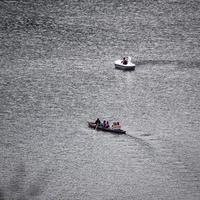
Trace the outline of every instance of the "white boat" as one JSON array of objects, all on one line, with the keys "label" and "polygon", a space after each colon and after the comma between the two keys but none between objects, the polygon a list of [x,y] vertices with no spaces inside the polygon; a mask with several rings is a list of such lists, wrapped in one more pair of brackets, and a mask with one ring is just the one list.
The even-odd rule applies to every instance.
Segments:
[{"label": "white boat", "polygon": [[114,62],[115,66],[116,69],[125,70],[135,70],[135,64],[131,62],[131,57],[127,57],[129,58],[126,58],[127,62],[127,64],[123,64],[123,60],[117,60]]}]

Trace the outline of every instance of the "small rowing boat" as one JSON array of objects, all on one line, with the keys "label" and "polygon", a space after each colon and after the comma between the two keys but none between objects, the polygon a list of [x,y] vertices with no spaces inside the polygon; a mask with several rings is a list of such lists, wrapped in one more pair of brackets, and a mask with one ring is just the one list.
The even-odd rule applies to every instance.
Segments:
[{"label": "small rowing boat", "polygon": [[131,57],[128,57],[125,61],[127,62],[124,64],[123,63],[124,60],[117,60],[114,62],[115,66],[116,69],[125,70],[125,71],[128,70],[126,71],[131,70],[135,70],[135,64],[131,62]]},{"label": "small rowing boat", "polygon": [[99,126],[96,128],[96,124],[93,122],[88,122],[88,127],[98,130],[107,132],[111,132],[117,134],[126,134],[126,131],[119,129],[111,128],[107,128]]}]

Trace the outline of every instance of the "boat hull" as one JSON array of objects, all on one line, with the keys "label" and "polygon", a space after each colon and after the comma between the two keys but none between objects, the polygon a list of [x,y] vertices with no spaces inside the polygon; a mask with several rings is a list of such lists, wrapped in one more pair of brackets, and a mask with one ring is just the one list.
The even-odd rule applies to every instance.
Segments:
[{"label": "boat hull", "polygon": [[135,66],[131,66],[121,65],[115,64],[115,68],[121,70],[128,71],[135,70]]},{"label": "boat hull", "polygon": [[98,130],[102,131],[109,132],[116,134],[126,134],[126,131],[119,129],[106,128],[102,127],[97,127],[96,129],[96,124],[92,122],[88,122],[88,127]]}]

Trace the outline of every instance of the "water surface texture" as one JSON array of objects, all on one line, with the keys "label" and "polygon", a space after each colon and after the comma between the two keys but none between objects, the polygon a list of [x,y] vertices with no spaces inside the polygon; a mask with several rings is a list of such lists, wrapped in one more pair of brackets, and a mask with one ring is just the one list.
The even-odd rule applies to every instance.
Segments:
[{"label": "water surface texture", "polygon": [[[133,200],[200,200],[200,194],[200,45],[200,2],[196,0],[187,1],[183,0],[143,0],[139,1],[89,0],[50,1],[34,0],[26,1],[6,0],[0,2],[0,96],[0,162],[0,199],[41,200],[83,200]],[[94,121],[97,117],[111,121],[120,121],[127,134],[120,136],[103,132],[98,132],[87,127],[87,121]],[[114,68],[114,61],[124,56],[131,56],[136,65],[136,70],[131,72],[123,72]]]}]

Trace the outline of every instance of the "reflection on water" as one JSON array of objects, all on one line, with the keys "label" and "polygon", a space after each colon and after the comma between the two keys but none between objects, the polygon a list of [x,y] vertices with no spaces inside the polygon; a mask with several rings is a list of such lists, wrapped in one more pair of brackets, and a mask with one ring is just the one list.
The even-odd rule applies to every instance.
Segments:
[{"label": "reflection on water", "polygon": [[[200,174],[199,121],[200,100],[199,85],[200,66],[199,57],[199,2],[195,0],[189,2],[169,1],[164,2],[158,1],[127,2],[103,1],[67,1],[45,2],[39,1],[0,1],[0,8],[1,12],[0,21],[1,32],[0,37],[1,66],[0,79],[1,99],[0,172],[0,199],[84,199],[189,199],[194,200],[199,199]],[[94,120],[98,117],[102,120],[107,119],[111,123],[115,121],[120,121],[127,135],[118,135],[90,130],[87,126],[87,121]],[[114,69],[114,61],[124,56],[132,56],[132,61],[136,63],[136,70],[132,72],[124,72]]]},{"label": "reflection on water", "polygon": [[7,185],[1,186],[2,187],[1,189],[0,196],[2,200],[11,199],[28,199],[42,195],[42,194],[45,189],[46,185],[48,182],[47,180],[48,176],[49,176],[47,171],[41,172],[38,174],[34,175],[34,180],[32,180],[28,179],[28,173],[26,172],[26,168],[24,164],[25,163],[20,163],[17,167],[13,172],[13,176],[11,176],[9,181],[8,181]]}]

